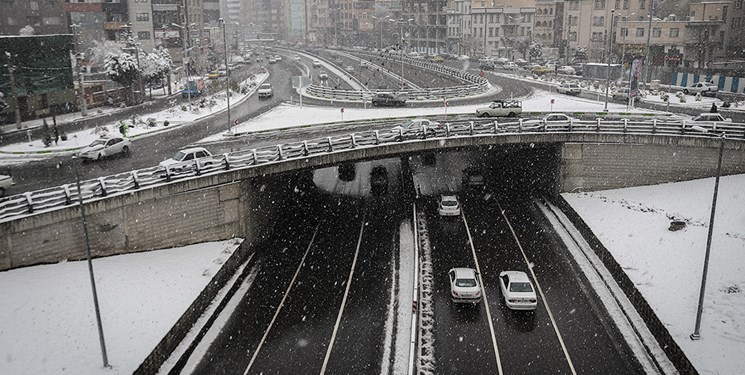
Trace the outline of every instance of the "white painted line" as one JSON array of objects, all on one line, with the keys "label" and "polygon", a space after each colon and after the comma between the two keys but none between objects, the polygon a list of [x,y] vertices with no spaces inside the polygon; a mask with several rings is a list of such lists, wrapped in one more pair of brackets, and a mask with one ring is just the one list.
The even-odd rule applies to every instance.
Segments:
[{"label": "white painted line", "polygon": [[318,231],[319,225],[317,225],[313,235],[299,264],[287,289],[284,294],[282,299],[277,309],[258,346],[254,352],[248,365],[243,374],[247,375],[267,337],[281,310],[291,289],[294,284],[297,277],[304,264],[306,258],[310,250]]},{"label": "white painted line", "polygon": [[413,205],[413,217],[412,217],[414,241],[413,286],[412,301],[414,306],[416,306],[416,311],[412,312],[410,324],[409,359],[408,375],[414,375],[416,367],[416,362],[418,362],[418,356],[416,355],[417,343],[421,334],[421,328],[417,322],[421,322],[421,318],[422,310],[419,304],[419,242],[417,218],[416,202]]},{"label": "white painted line", "polygon": [[520,250],[527,267],[530,272],[532,277],[541,296],[542,301],[546,309],[553,326],[555,332],[559,341],[563,352],[573,375],[576,375],[576,371],[574,367],[559,330],[550,308],[545,297],[545,295],[532,268],[525,252],[509,220],[505,214],[505,212],[500,203],[497,200],[497,204],[501,214],[505,220]]},{"label": "white painted line", "polygon": [[326,369],[335,340],[346,303],[351,285],[356,263],[358,256],[365,225],[366,214],[363,214],[358,240],[353,260],[347,282],[341,306],[339,311],[330,342],[326,352],[322,368],[320,372],[321,375],[325,374]]},{"label": "white painted line", "polygon": [[465,212],[462,211],[461,214],[468,236],[469,241],[479,278],[482,289],[483,301],[486,309],[490,331],[491,338],[494,350],[498,372],[501,375],[503,374],[502,367],[493,324],[485,287],[481,273],[480,266],[478,261],[469,227],[465,216]]}]

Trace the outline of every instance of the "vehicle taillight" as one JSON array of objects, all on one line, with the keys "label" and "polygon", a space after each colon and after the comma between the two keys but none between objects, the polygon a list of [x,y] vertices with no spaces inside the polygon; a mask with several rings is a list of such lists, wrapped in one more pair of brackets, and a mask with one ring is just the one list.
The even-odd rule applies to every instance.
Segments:
[{"label": "vehicle taillight", "polygon": [[538,301],[535,299],[530,299],[529,301],[532,303],[536,303]]}]

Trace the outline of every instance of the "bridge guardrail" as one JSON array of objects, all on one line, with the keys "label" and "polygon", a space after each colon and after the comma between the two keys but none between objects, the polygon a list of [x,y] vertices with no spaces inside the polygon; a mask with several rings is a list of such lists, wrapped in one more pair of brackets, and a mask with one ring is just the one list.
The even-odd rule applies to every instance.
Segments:
[{"label": "bridge guardrail", "polygon": [[[719,137],[725,133],[728,139],[745,140],[745,124],[722,123],[702,124],[683,121],[633,121],[628,119],[608,121],[600,119],[592,121],[581,120],[557,123],[546,123],[535,120],[516,119],[505,123],[495,120],[480,122],[468,119],[454,121],[435,127],[405,130],[401,128],[362,131],[345,135],[337,135],[218,155],[163,167],[158,166],[82,181],[80,192],[74,183],[11,196],[0,199],[0,223],[14,220],[37,213],[63,208],[77,203],[81,192],[84,201],[88,201],[131,192],[156,185],[202,175],[219,173],[271,163],[303,158],[334,152],[401,142],[462,137],[501,136],[522,133],[593,133],[650,134],[709,137]],[[706,133],[693,129],[694,124],[706,129]]]},{"label": "bridge guardrail", "polygon": [[[486,78],[480,77],[474,74],[444,65],[422,60],[403,57],[404,63],[412,66],[426,69],[460,79],[470,84],[459,86],[452,86],[448,87],[416,90],[404,90],[399,92],[415,100],[429,100],[447,98],[463,97],[471,95],[484,93],[489,90],[490,86],[489,82]],[[351,100],[358,101],[369,100],[375,93],[382,92],[389,92],[392,90],[383,90],[377,89],[364,92],[356,90],[339,90],[319,85],[311,84],[305,91],[310,95],[327,99],[342,100]],[[365,52],[355,52],[355,54],[371,57],[377,57],[378,55]],[[395,56],[396,59],[402,59],[402,56]]]}]

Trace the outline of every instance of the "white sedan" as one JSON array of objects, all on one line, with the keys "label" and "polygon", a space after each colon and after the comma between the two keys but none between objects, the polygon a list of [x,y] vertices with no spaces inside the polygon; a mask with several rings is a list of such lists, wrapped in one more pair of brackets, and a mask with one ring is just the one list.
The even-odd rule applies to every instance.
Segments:
[{"label": "white sedan", "polygon": [[500,273],[500,288],[507,307],[513,310],[535,310],[537,306],[537,298],[535,290],[530,280],[525,272],[517,271],[504,271]]},{"label": "white sedan", "polygon": [[581,93],[581,89],[579,85],[580,84],[574,83],[566,82],[561,84],[561,85],[557,87],[557,92],[569,95],[580,95]]},{"label": "white sedan", "polygon": [[438,207],[438,214],[441,216],[459,216],[461,213],[461,208],[457,196],[453,195],[441,195],[440,200]]},{"label": "white sedan", "polygon": [[426,128],[428,136],[432,136],[437,134],[438,130],[445,130],[442,124],[438,122],[422,118],[417,118],[408,121],[391,129],[396,132],[402,132],[405,136],[409,133],[417,133],[417,134]]},{"label": "white sedan", "polygon": [[9,188],[15,184],[12,177],[7,175],[0,175],[0,197],[4,197],[6,193]]},{"label": "white sedan", "polygon": [[480,285],[478,279],[478,274],[474,269],[468,268],[454,268],[449,271],[449,277],[452,301],[456,303],[471,303],[476,304],[480,302],[482,294]]},{"label": "white sedan", "polygon": [[128,139],[119,137],[103,137],[94,141],[88,146],[84,148],[79,152],[78,156],[84,160],[100,160],[106,157],[119,154],[129,155],[131,144]]},{"label": "white sedan", "polygon": [[173,166],[175,164],[181,163],[185,163],[193,160],[213,155],[209,151],[202,147],[192,147],[194,148],[189,148],[178,151],[174,156],[159,163],[161,167]]}]

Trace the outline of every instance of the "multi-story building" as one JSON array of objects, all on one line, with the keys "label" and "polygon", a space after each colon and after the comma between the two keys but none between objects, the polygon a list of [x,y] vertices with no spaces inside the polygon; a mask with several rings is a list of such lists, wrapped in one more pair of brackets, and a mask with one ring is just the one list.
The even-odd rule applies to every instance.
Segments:
[{"label": "multi-story building", "polygon": [[[71,25],[77,25],[76,29],[78,36],[79,46],[82,50],[86,50],[94,46],[94,41],[118,40],[129,21],[129,15],[126,2],[107,2],[103,0],[91,1],[85,3],[73,2],[64,2],[62,6],[66,19],[64,23],[66,28]],[[68,32],[73,33],[72,26]]]},{"label": "multi-story building", "polygon": [[[687,52],[684,55],[684,64],[689,67],[700,68],[712,67],[710,63],[715,58],[723,59],[725,56],[725,51],[724,47],[727,34],[727,25],[724,21],[728,18],[729,8],[732,1],[703,1],[699,0],[689,4],[689,10],[688,21],[686,26],[688,35],[685,44]],[[742,9],[742,1],[739,2],[740,9]]]},{"label": "multi-story building", "polygon": [[562,39],[560,33],[556,31],[562,29],[563,19],[563,15],[561,11],[563,10],[563,2],[558,2],[555,0],[535,0],[535,6],[536,10],[535,17],[535,24],[533,33],[534,37],[534,41],[539,43],[545,47],[559,47]]},{"label": "multi-story building", "polygon": [[444,52],[447,48],[447,29],[448,25],[447,14],[447,0],[403,0],[401,3],[401,14],[405,20],[413,19],[413,32],[410,38],[412,47],[418,51],[428,53],[437,53]]},{"label": "multi-story building", "polygon": [[132,36],[142,49],[149,52],[153,50],[155,44],[154,41],[153,18],[152,13],[152,4],[147,0],[135,0],[127,2],[127,11],[130,16],[129,18]]},{"label": "multi-story building", "polygon": [[20,1],[2,2],[3,16],[0,20],[0,35],[20,35],[23,28],[36,35],[57,34],[63,34],[68,32],[66,21],[63,15],[63,8],[61,2],[54,1],[28,0],[30,1]]}]

